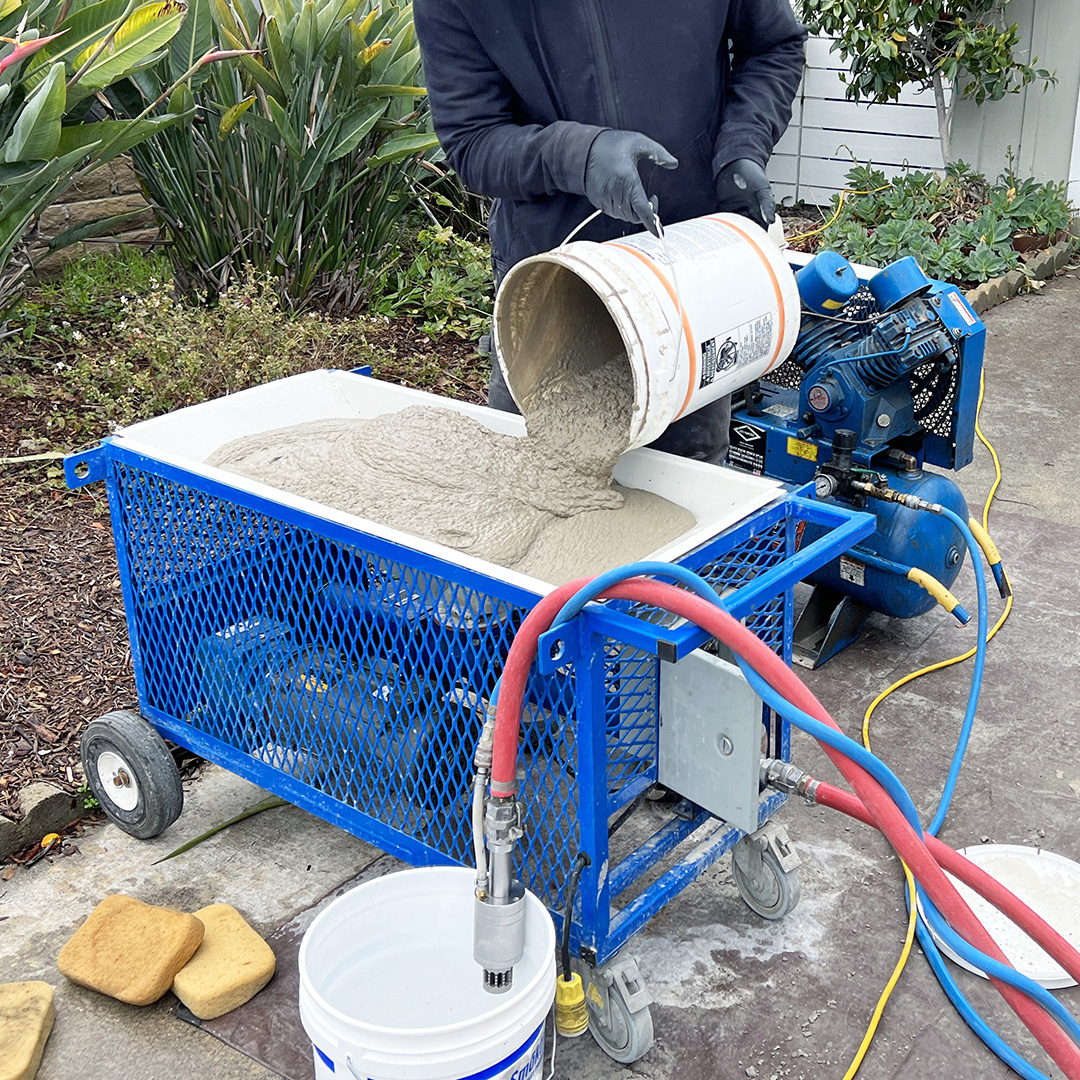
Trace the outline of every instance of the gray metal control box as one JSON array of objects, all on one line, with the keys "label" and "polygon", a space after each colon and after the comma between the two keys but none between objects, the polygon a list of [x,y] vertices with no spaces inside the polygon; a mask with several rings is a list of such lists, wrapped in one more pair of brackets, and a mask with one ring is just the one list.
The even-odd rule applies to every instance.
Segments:
[{"label": "gray metal control box", "polygon": [[758,829],[759,777],[765,731],[763,724],[763,704],[736,665],[698,649],[676,663],[661,662],[658,781],[662,786],[685,797],[736,828],[749,833]]}]

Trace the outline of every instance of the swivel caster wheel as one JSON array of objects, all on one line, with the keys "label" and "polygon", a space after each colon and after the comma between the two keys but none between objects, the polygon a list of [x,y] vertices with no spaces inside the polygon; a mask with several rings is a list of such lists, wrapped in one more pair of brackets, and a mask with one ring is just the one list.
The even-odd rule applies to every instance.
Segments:
[{"label": "swivel caster wheel", "polygon": [[801,893],[801,885],[798,873],[799,857],[791,847],[786,830],[769,822],[755,833],[742,837],[735,845],[732,852],[732,870],[737,889],[744,902],[757,914],[768,920],[780,920],[798,905]]},{"label": "swivel caster wheel", "polygon": [[600,1047],[613,1060],[622,1063],[632,1063],[644,1056],[653,1045],[654,1037],[650,1008],[651,998],[641,977],[636,960],[626,955],[595,968],[580,961],[576,966],[583,980],[589,1017],[589,1030]]},{"label": "swivel caster wheel", "polygon": [[115,711],[104,715],[89,724],[81,739],[81,759],[87,783],[108,818],[126,832],[139,839],[149,839],[161,833],[179,817],[183,804],[183,792],[178,770],[164,741],[143,717],[128,711]]}]

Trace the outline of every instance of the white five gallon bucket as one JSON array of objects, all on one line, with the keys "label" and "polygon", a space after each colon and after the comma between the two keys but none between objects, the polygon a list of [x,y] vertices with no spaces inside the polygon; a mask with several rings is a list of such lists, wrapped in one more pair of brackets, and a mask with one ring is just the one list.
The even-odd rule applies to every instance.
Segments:
[{"label": "white five gallon bucket", "polygon": [[797,341],[800,319],[800,300],[793,272],[765,231],[739,215],[717,214],[668,226],[663,242],[646,232],[604,243],[577,241],[518,263],[507,273],[496,296],[493,331],[498,359],[513,399],[523,412],[544,373],[561,354],[595,355],[597,365],[625,348],[636,391],[629,446],[640,446],[655,440],[674,420],[757,379],[786,359]]},{"label": "white five gallon bucket", "polygon": [[300,1016],[313,1045],[316,1080],[463,1080],[480,1076],[489,1080],[542,1080],[544,1057],[544,1023],[555,995],[555,930],[550,916],[537,898],[527,892],[524,959],[515,967],[511,990],[496,996],[483,990],[481,969],[473,959],[473,871],[441,867],[404,871],[366,882],[339,898],[318,915],[304,936],[299,953]]}]

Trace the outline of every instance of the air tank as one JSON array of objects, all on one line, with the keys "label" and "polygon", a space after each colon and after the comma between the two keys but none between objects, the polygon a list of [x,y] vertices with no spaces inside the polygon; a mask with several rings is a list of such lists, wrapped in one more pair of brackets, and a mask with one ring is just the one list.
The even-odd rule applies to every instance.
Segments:
[{"label": "air tank", "polygon": [[[966,554],[965,542],[956,527],[941,515],[911,509],[896,503],[875,500],[865,508],[877,516],[877,530],[855,549],[814,573],[809,580],[850,596],[873,609],[891,617],[910,618],[924,614],[937,603],[925,590],[905,577],[860,561],[858,551],[863,550],[907,568],[914,566],[927,572],[948,588],[955,581]],[[946,507],[967,521],[969,513],[965,498],[957,485],[946,476],[917,469],[898,471],[874,468],[886,475],[891,488]],[[803,545],[818,536],[818,531],[808,523],[802,541]]]}]

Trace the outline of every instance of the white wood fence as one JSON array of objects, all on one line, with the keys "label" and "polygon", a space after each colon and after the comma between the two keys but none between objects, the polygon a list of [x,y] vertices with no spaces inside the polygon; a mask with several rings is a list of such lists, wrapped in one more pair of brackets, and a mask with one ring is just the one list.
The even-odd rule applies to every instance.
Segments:
[{"label": "white wood fence", "polygon": [[839,78],[844,66],[838,54],[830,52],[831,39],[816,36],[807,43],[807,68],[794,105],[792,123],[776,148],[768,172],[778,199],[826,205],[832,194],[846,186],[845,174],[854,164],[870,162],[892,176],[904,166],[939,170],[944,166],[932,91],[903,90],[897,104],[881,105],[856,104],[845,99],[845,85]]}]

